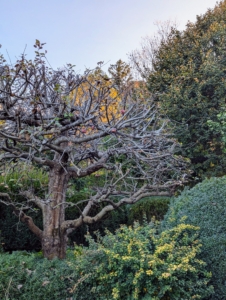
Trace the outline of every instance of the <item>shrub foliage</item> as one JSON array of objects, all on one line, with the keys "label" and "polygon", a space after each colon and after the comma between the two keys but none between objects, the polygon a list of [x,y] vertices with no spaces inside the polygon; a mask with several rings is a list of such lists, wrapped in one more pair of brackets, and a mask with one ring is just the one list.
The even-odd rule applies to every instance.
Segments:
[{"label": "shrub foliage", "polygon": [[55,259],[50,261],[42,258],[40,254],[29,254],[25,252],[15,252],[11,254],[1,254],[0,259],[0,299],[17,300],[30,300],[35,296],[36,300],[71,299],[76,300],[137,299],[170,300],[187,299],[202,299],[208,296],[212,290],[208,285],[210,274],[205,269],[205,263],[197,258],[201,245],[197,239],[198,229],[191,225],[181,224],[170,230],[158,234],[155,227],[152,223],[144,226],[135,223],[133,227],[122,226],[114,235],[108,231],[104,237],[98,236],[98,242],[88,236],[89,244],[88,248],[77,247],[68,253],[66,261]]},{"label": "shrub foliage", "polygon": [[170,197],[159,197],[155,196],[157,197],[151,197],[145,198],[140,201],[129,207],[128,212],[128,223],[131,224],[135,221],[140,221],[138,222],[142,223],[144,217],[146,218],[148,222],[152,220],[152,218],[153,218],[159,221],[162,220],[167,212],[170,201]]},{"label": "shrub foliage", "polygon": [[26,252],[15,252],[11,254],[6,253],[0,256],[0,299],[9,300],[30,300],[35,297],[36,300],[65,299],[70,296],[68,289],[71,283],[70,283],[73,272],[69,267],[65,261],[57,260],[56,259],[51,261],[42,258],[42,256],[38,254],[30,254]]},{"label": "shrub foliage", "polygon": [[97,243],[90,237],[90,247],[81,254],[78,250],[75,253],[77,257],[75,268],[81,276],[72,289],[74,295],[84,297],[80,299],[151,299],[155,300],[162,299],[202,299],[211,293],[211,287],[207,286],[211,274],[205,271],[205,263],[195,257],[200,251],[201,246],[197,238],[197,228],[193,226],[181,224],[174,228],[158,235],[155,228],[151,225],[141,226],[136,222],[134,228],[123,226],[117,230],[115,235],[109,232],[103,237],[99,237]]},{"label": "shrub foliage", "polygon": [[200,237],[202,245],[202,251],[198,256],[207,263],[207,270],[212,273],[212,284],[215,290],[215,293],[212,299],[216,300],[219,299],[225,299],[226,291],[226,221],[225,223],[226,215],[226,177],[214,178],[204,180],[203,182],[198,184],[193,188],[189,190],[185,190],[179,197],[173,200],[163,223],[163,228],[174,228],[180,221],[183,216],[187,216],[185,222],[200,227]]}]

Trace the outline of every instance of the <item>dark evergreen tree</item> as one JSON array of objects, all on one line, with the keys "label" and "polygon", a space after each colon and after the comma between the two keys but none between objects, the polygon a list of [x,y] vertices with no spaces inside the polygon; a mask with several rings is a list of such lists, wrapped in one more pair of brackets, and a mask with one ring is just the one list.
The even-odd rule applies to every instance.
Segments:
[{"label": "dark evergreen tree", "polygon": [[121,91],[123,87],[125,87],[132,79],[131,69],[129,65],[124,62],[120,59],[114,64],[110,65],[108,71],[112,77],[114,84],[118,91]]},{"label": "dark evergreen tree", "polygon": [[155,52],[155,57],[152,70],[148,80],[148,86],[162,109],[175,124],[175,133],[178,140],[182,143],[183,155],[190,158],[193,166],[194,175],[199,177],[215,175],[219,176],[225,174],[226,168],[226,158],[223,152],[223,147],[221,136],[211,131],[207,123],[208,120],[216,121],[218,112],[225,110],[226,90],[226,1],[221,1],[213,10],[209,9],[204,15],[198,16],[196,22],[187,24],[187,28],[183,31],[172,29],[167,39],[162,41],[160,46]]}]

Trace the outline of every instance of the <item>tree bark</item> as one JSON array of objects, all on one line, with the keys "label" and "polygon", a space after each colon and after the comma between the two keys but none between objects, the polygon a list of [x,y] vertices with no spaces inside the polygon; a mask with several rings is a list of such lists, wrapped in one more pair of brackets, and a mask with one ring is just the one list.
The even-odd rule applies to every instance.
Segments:
[{"label": "tree bark", "polygon": [[42,247],[43,253],[45,257],[49,259],[58,258],[63,259],[66,257],[67,235],[65,230],[61,229],[61,225],[65,219],[65,201],[67,186],[69,178],[63,167],[58,166],[51,169],[49,175],[49,190],[48,199],[46,199],[46,204],[43,208],[43,226]]}]

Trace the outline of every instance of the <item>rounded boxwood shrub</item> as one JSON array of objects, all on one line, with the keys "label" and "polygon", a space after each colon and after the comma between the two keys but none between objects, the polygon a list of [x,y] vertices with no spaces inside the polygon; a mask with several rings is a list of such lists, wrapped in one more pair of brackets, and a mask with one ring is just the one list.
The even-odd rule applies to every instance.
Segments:
[{"label": "rounded boxwood shrub", "polygon": [[226,177],[216,178],[207,179],[193,187],[192,189],[183,191],[180,196],[172,200],[167,214],[166,215],[162,225],[164,230],[167,228],[172,228],[181,222],[181,218],[186,217],[183,221],[187,223],[200,227],[200,237],[202,245],[202,251],[198,256],[207,263],[207,270],[212,273],[212,277],[211,282],[214,287],[215,293],[210,299],[219,300],[226,299]]}]

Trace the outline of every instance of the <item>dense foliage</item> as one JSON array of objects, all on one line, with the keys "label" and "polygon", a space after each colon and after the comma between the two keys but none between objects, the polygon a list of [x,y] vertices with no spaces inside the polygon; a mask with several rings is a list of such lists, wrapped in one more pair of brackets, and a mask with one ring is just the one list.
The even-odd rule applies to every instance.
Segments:
[{"label": "dense foliage", "polygon": [[72,284],[71,282],[71,278],[73,271],[68,265],[66,261],[58,260],[54,260],[50,261],[43,258],[41,254],[31,254],[24,252],[15,252],[12,254],[4,254],[0,256],[0,299],[9,300],[30,300],[34,298],[38,300],[42,300],[65,299],[70,296],[68,289]]},{"label": "dense foliage", "polygon": [[137,203],[136,203],[132,206],[128,207],[128,214],[127,212],[128,219],[127,224],[133,224],[134,221],[139,221],[141,224],[145,218],[149,223],[153,218],[156,220],[162,220],[168,209],[168,208],[170,201],[170,197],[149,197],[144,199],[143,199]]},{"label": "dense foliage", "polygon": [[82,275],[73,288],[75,295],[83,295],[84,299],[179,299],[186,298],[201,299],[209,294],[211,289],[207,287],[208,279],[210,275],[205,270],[205,264],[200,260],[196,259],[196,255],[200,252],[200,245],[197,239],[197,229],[193,226],[181,224],[173,229],[162,233],[161,235],[157,235],[154,227],[150,224],[142,227],[137,223],[134,228],[123,226],[114,235],[109,232],[103,238],[99,236],[98,243],[91,239],[89,249],[81,253],[77,252],[77,260],[75,266],[76,270]]},{"label": "dense foliage", "polygon": [[217,116],[218,120],[214,122],[215,121],[209,120],[207,122],[209,127],[213,132],[215,134],[219,135],[221,137],[222,141],[223,148],[223,152],[226,153],[226,119],[226,115],[225,111],[220,113]]},{"label": "dense foliage", "polygon": [[69,251],[67,259],[63,261],[55,259],[51,261],[42,258],[40,254],[14,253],[12,255],[4,254],[0,256],[0,298],[13,300],[18,299],[32,299],[35,294],[35,299],[82,299],[89,300],[101,299],[153,299],[157,300],[164,299],[202,299],[210,294],[212,289],[208,284],[210,274],[205,269],[205,263],[201,260],[196,258],[200,250],[200,244],[197,238],[198,233],[197,227],[182,224],[170,230],[157,234],[154,224],[142,226],[136,223],[133,228],[124,226],[119,229],[115,235],[109,232],[102,239],[101,235],[96,243],[89,235],[89,248],[76,247],[74,251]]},{"label": "dense foliage", "polygon": [[154,53],[153,68],[148,81],[149,88],[153,93],[156,101],[159,102],[164,113],[167,113],[168,117],[175,122],[175,133],[177,137],[182,144],[183,150],[183,155],[190,158],[195,172],[194,175],[200,177],[204,176],[225,175],[226,159],[222,147],[221,136],[210,129],[207,123],[208,120],[217,121],[217,115],[221,110],[225,111],[225,101],[226,83],[225,79],[226,69],[226,50],[225,46],[226,38],[226,1],[222,1],[212,10],[208,10],[206,14],[197,17],[196,23],[187,23],[187,28],[183,31],[172,29],[166,40],[163,40],[160,46]]},{"label": "dense foliage", "polygon": [[212,273],[212,283],[215,289],[214,300],[221,299],[225,299],[226,291],[226,221],[225,223],[226,215],[226,177],[220,178],[211,178],[210,180],[206,180],[189,190],[185,190],[179,197],[173,200],[163,223],[163,229],[172,228],[180,223],[180,219],[184,216],[186,216],[185,222],[200,227],[200,237],[202,245],[202,251],[199,255],[199,258],[203,259],[207,264],[207,270]]}]

